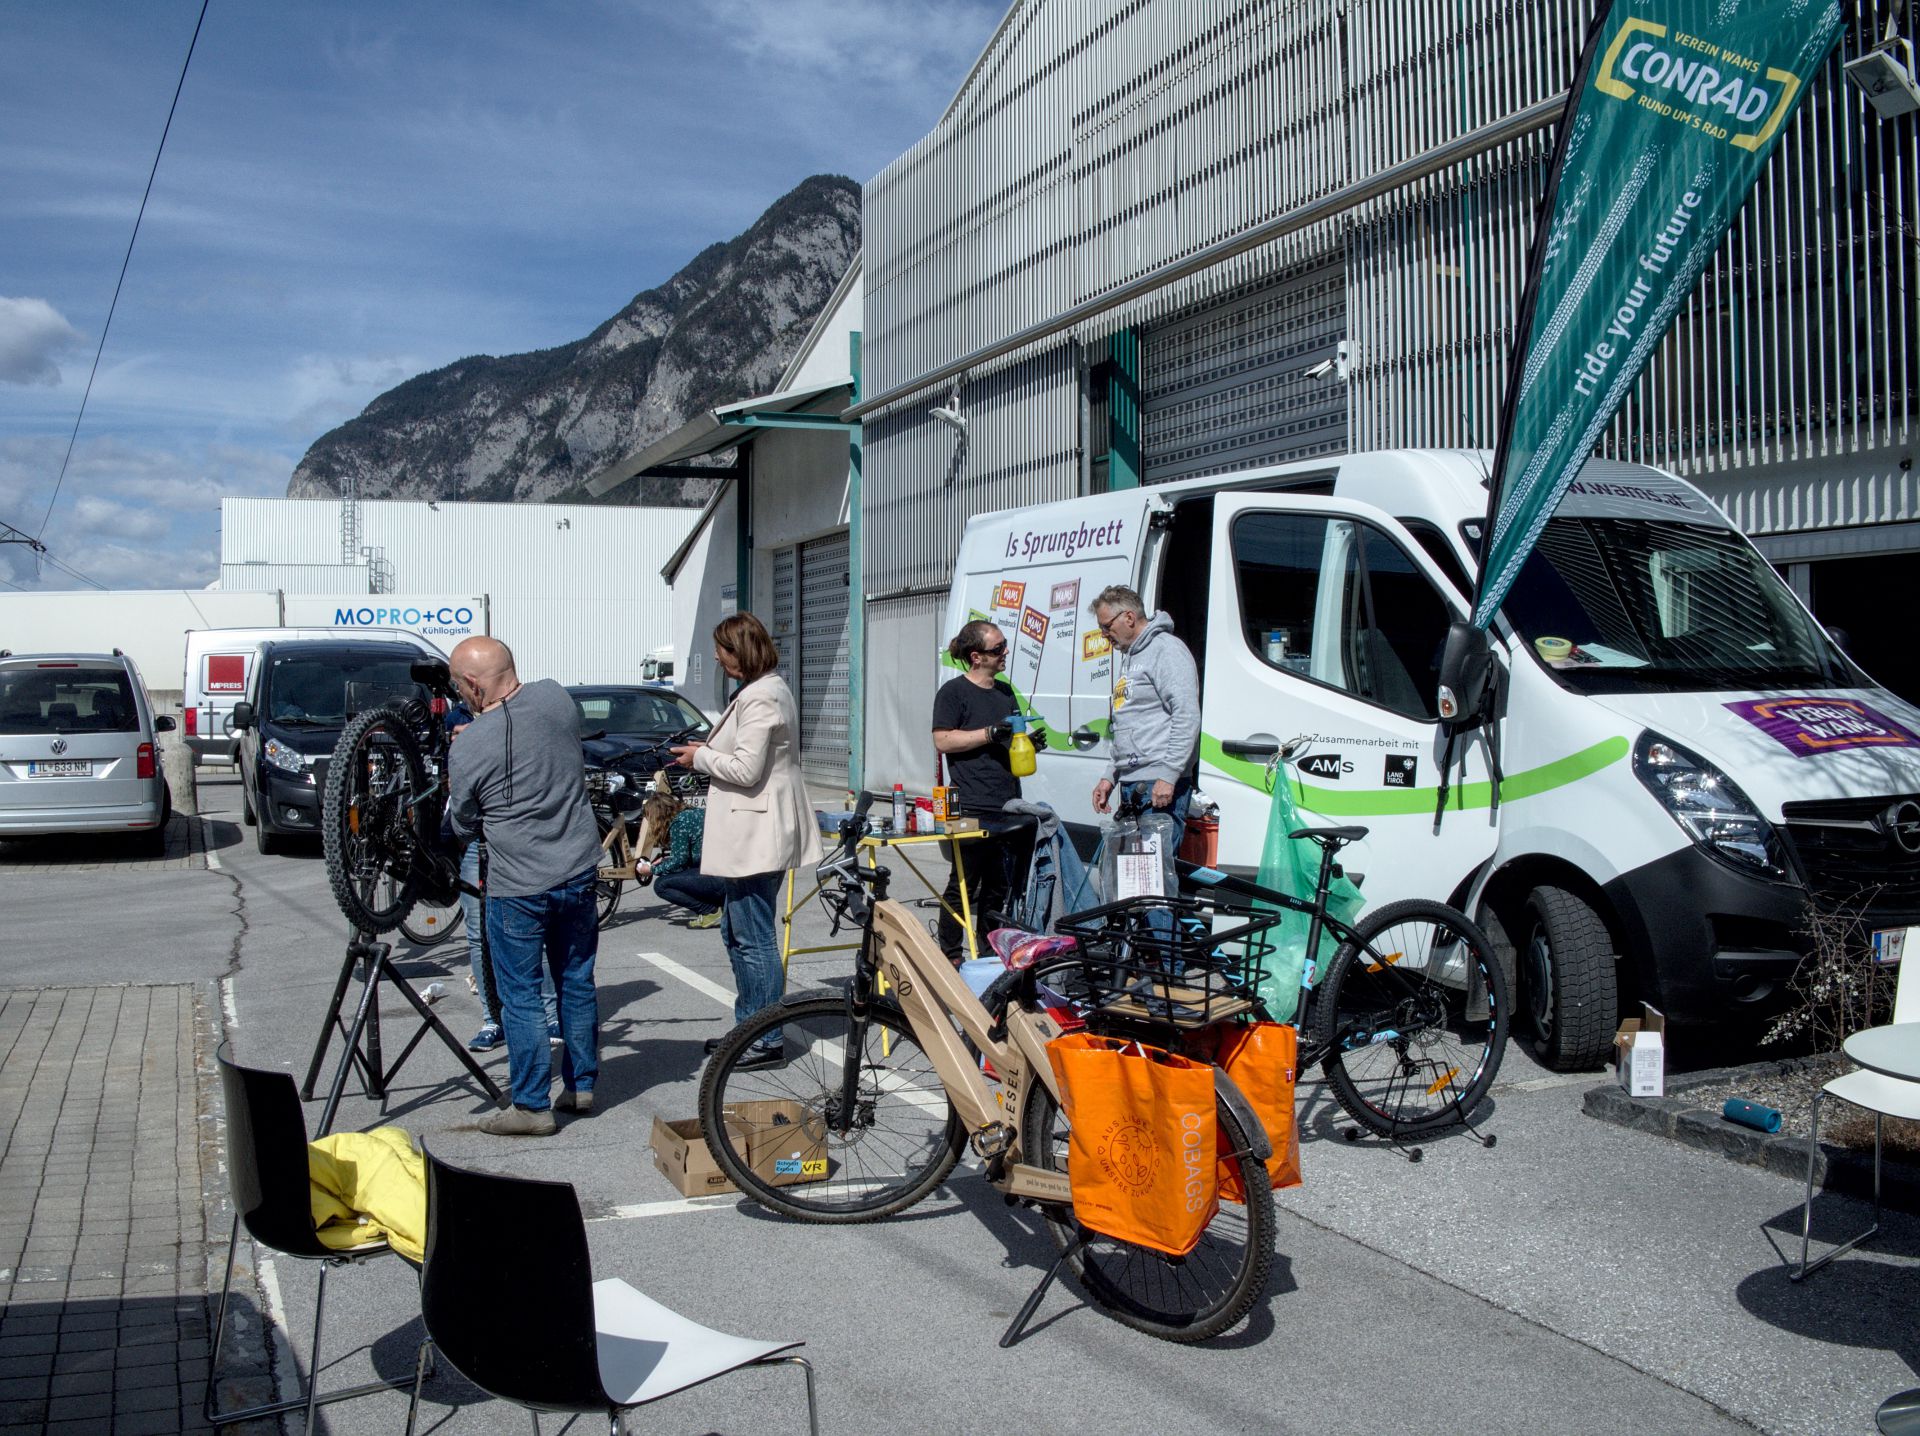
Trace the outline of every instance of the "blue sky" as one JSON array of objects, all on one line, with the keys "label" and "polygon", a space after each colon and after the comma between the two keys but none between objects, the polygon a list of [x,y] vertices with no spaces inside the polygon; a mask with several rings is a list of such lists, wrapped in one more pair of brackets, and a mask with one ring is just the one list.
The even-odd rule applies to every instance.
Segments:
[{"label": "blue sky", "polygon": [[[1003,0],[560,0],[544,3],[212,0],[149,203],[72,462],[43,535],[56,557],[112,588],[199,586],[218,576],[217,502],[225,494],[280,494],[305,447],[399,380],[473,353],[513,353],[577,339],[713,241],[732,237],[807,174],[837,171],[864,182],[930,129],[1005,10]],[[0,520],[39,534],[200,0],[65,0],[0,8]],[[34,590],[75,585],[16,546],[0,546],[0,583]]]}]

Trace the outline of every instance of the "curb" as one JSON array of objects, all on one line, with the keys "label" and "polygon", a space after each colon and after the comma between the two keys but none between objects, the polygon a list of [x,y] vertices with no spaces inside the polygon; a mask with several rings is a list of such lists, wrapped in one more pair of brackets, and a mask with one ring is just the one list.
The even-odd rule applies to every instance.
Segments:
[{"label": "curb", "polygon": [[[1587,1090],[1582,1103],[1585,1114],[1622,1127],[1663,1137],[1743,1164],[1760,1167],[1803,1184],[1808,1172],[1808,1138],[1789,1135],[1769,1135],[1725,1120],[1717,1108],[1701,1108],[1687,1097],[1691,1090],[1747,1076],[1775,1076],[1807,1064],[1806,1059],[1783,1059],[1690,1074],[1669,1083],[1669,1096],[1635,1099],[1613,1082]],[[1822,1142],[1814,1159],[1813,1178],[1819,1189],[1871,1201],[1873,1197],[1873,1159],[1871,1151],[1844,1149]],[[1887,1208],[1920,1215],[1920,1167],[1883,1153],[1881,1168],[1881,1204]]]}]

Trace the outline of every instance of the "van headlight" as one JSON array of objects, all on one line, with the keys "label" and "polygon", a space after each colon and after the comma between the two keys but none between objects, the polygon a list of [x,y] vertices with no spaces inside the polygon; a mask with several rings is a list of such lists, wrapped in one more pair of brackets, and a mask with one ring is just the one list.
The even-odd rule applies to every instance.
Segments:
[{"label": "van headlight", "polygon": [[1777,879],[1788,878],[1788,863],[1777,833],[1736,784],[1718,768],[1682,746],[1649,730],[1642,734],[1633,753],[1634,774],[1698,846],[1741,872]]},{"label": "van headlight", "polygon": [[269,738],[264,745],[262,751],[265,760],[273,766],[287,772],[299,773],[304,770],[305,756],[276,739]]}]

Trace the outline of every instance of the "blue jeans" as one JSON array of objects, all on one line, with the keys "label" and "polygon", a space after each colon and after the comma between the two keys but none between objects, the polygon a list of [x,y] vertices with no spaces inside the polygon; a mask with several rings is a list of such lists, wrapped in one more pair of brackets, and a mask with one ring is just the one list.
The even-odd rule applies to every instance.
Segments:
[{"label": "blue jeans", "polygon": [[[460,904],[468,937],[469,964],[475,986],[481,990],[484,1003],[484,989],[481,985],[482,937],[485,904],[482,898],[463,890],[460,895]],[[543,965],[540,976],[542,1001],[549,1030],[558,1026],[556,995],[551,976]],[[479,860],[480,844],[476,841],[468,844],[463,854],[460,867],[460,876],[463,882],[477,886],[480,880]],[[485,1013],[485,1022],[494,1022],[493,1011]]]},{"label": "blue jeans", "polygon": [[508,1047],[511,1094],[514,1105],[538,1112],[549,1108],[552,1070],[539,984],[542,967],[550,969],[557,994],[563,1049],[560,1078],[568,1091],[592,1091],[597,1077],[598,1019],[594,974],[598,935],[594,868],[590,867],[572,879],[543,893],[513,897],[494,895],[486,902],[488,939]]},{"label": "blue jeans", "polygon": [[[721,929],[736,981],[735,1019],[738,1024],[777,1001],[783,994],[785,976],[775,930],[775,900],[785,874],[777,872],[725,878],[725,899]],[[784,1034],[776,1028],[762,1036],[763,1046],[779,1046]]]},{"label": "blue jeans", "polygon": [[654,891],[660,902],[690,909],[701,916],[720,910],[727,899],[726,880],[706,875],[694,869],[680,869],[656,877],[653,884]]}]

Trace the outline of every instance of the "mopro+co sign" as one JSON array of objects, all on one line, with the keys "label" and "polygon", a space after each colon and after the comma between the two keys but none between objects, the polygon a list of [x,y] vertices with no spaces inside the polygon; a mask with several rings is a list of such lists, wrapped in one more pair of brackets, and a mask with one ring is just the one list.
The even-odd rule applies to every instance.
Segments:
[{"label": "mopro+co sign", "polygon": [[486,596],[367,594],[327,595],[287,595],[285,601],[287,626],[344,629],[403,629],[416,633],[446,652],[464,638],[488,632]]}]

